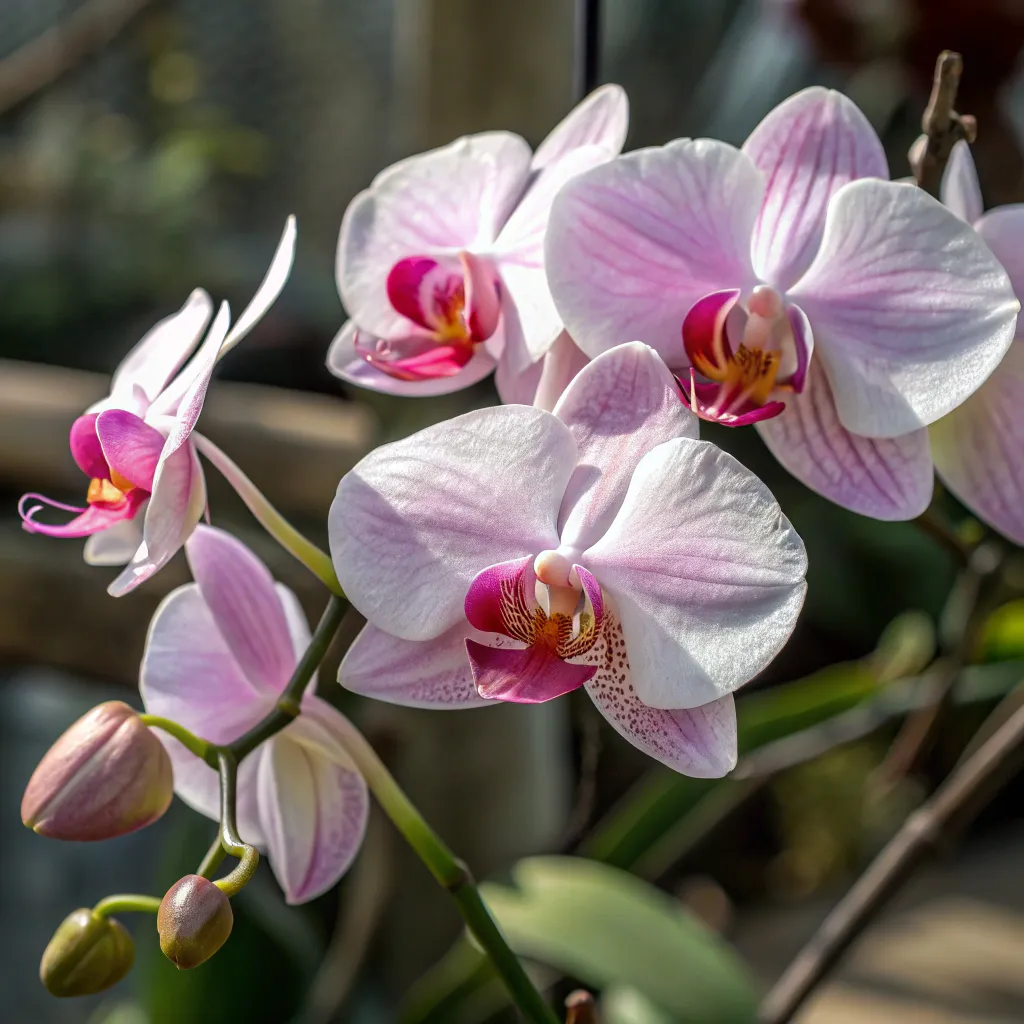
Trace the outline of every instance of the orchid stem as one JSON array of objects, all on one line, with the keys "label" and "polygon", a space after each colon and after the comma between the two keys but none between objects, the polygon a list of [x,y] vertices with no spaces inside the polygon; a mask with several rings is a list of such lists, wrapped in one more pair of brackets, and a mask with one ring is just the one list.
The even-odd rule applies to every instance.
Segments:
[{"label": "orchid stem", "polygon": [[191,436],[197,448],[217,468],[233,487],[256,519],[273,538],[289,553],[305,566],[335,595],[343,597],[344,593],[337,578],[330,556],[302,535],[269,501],[250,479],[230,457],[206,437],[195,433]]},{"label": "orchid stem", "polygon": [[93,908],[93,912],[101,917],[107,917],[117,913],[132,912],[157,913],[162,899],[151,896],[132,894],[115,894],[100,900]]},{"label": "orchid stem", "polygon": [[207,879],[211,879],[226,856],[226,852],[221,841],[220,831],[197,869],[196,874]]},{"label": "orchid stem", "polygon": [[228,898],[235,896],[251,879],[257,868],[259,860],[258,850],[243,841],[238,834],[236,820],[237,778],[237,760],[230,751],[221,749],[218,753],[221,807],[220,842],[225,851],[238,859],[240,863],[226,876],[213,882]]},{"label": "orchid stem", "polygon": [[163,730],[183,744],[189,751],[212,767],[217,768],[217,753],[218,749],[216,745],[197,736],[180,724],[172,720],[159,716],[147,714],[140,714],[139,718],[146,726]]}]

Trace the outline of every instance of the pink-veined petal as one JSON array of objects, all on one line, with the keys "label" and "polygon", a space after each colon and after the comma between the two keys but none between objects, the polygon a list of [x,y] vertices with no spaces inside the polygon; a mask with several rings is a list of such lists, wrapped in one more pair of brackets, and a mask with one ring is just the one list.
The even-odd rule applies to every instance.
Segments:
[{"label": "pink-veined petal", "polygon": [[673,710],[653,708],[643,703],[635,692],[621,627],[616,617],[609,615],[601,641],[583,659],[597,667],[596,673],[586,685],[587,692],[599,710],[616,732],[643,752],[681,773],[692,777],[715,778],[725,775],[735,767],[737,756],[737,732],[735,708],[732,694],[689,710]]},{"label": "pink-veined petal", "polygon": [[540,644],[521,649],[510,647],[494,648],[468,638],[465,643],[478,694],[487,699],[529,704],[542,703],[556,698],[581,687],[596,673],[596,667],[567,662],[549,648]]},{"label": "pink-veined petal", "polygon": [[969,144],[965,141],[961,140],[955,143],[943,174],[940,192],[942,203],[962,220],[972,225],[981,217],[984,209],[980,186]]},{"label": "pink-veined petal", "polygon": [[96,423],[99,414],[87,413],[75,419],[70,429],[69,436],[70,451],[76,463],[85,475],[91,478],[105,478],[109,469],[97,434]]},{"label": "pink-veined petal", "polygon": [[977,234],[924,191],[912,185],[866,179],[841,187],[830,203],[821,247],[813,264],[788,295],[805,311],[814,330],[816,356],[825,361],[840,420],[847,430],[869,437],[893,437],[907,434],[945,415],[972,394],[998,364],[1013,337],[1018,303],[1006,273]]},{"label": "pink-veined petal", "polygon": [[342,877],[357,853],[365,830],[368,802],[365,783],[358,773],[341,767],[313,753],[285,733],[269,742],[260,764],[258,783],[258,800],[260,819],[265,834],[271,866],[290,904],[304,903],[327,891]]},{"label": "pink-veined petal", "polygon": [[306,615],[298,599],[292,590],[281,583],[274,583],[275,590],[282,607],[291,640],[295,664],[299,661],[309,645],[312,635]]},{"label": "pink-veined petal", "polygon": [[580,147],[591,145],[601,146],[615,154],[621,151],[628,129],[629,109],[626,91],[616,84],[606,84],[596,89],[581,101],[549,134],[540,145],[533,156],[532,165],[533,170],[542,169]]},{"label": "pink-veined petal", "polygon": [[554,414],[567,424],[578,449],[578,464],[566,489],[559,515],[559,529],[562,546],[580,552],[597,541],[612,522],[621,505],[636,466],[644,456],[656,446],[675,437],[698,437],[698,420],[682,401],[675,379],[655,350],[637,341],[618,346],[597,357],[580,371],[555,407]]},{"label": "pink-veined petal", "polygon": [[[1001,206],[987,212],[973,226],[1007,272],[1011,283],[1018,298],[1024,295],[1024,204],[1018,203]],[[1024,331],[1024,327],[1018,318],[1018,336]]]},{"label": "pink-veined petal", "polygon": [[448,146],[407,158],[380,172],[368,189],[356,196],[348,206],[341,227],[336,260],[336,279],[345,310],[368,332],[385,338],[401,330],[401,319],[388,300],[385,283],[393,265],[410,256],[429,256],[488,247],[494,241],[525,188],[529,176],[530,149],[521,137],[507,132],[490,132],[461,138]]},{"label": "pink-veined petal", "polygon": [[483,706],[489,703],[477,693],[465,645],[466,637],[487,638],[462,621],[432,640],[420,641],[402,640],[371,625],[364,627],[346,654],[340,666],[338,678],[341,685],[353,692],[387,702],[411,707],[452,709]]},{"label": "pink-veined petal", "polygon": [[462,618],[464,597],[474,576],[487,565],[557,546],[556,520],[559,503],[575,463],[575,445],[568,429],[553,415],[521,405],[475,410],[373,451],[342,479],[329,516],[331,551],[338,578],[350,600],[373,624],[408,640],[425,640],[442,634]]},{"label": "pink-veined petal", "polygon": [[213,302],[203,289],[195,289],[178,312],[164,319],[154,326],[129,353],[115,371],[111,385],[111,398],[118,401],[125,400],[134,404],[133,395],[137,387],[150,403],[156,398],[195,348],[213,313]]},{"label": "pink-veined petal", "polygon": [[483,345],[475,345],[471,359],[454,375],[418,380],[404,380],[387,374],[366,360],[361,351],[374,349],[380,339],[360,331],[352,320],[345,323],[332,342],[327,355],[327,367],[333,375],[353,385],[382,393],[408,397],[424,397],[451,393],[473,385],[487,376],[495,369],[495,359]]},{"label": "pink-veined petal", "polygon": [[135,518],[122,521],[100,532],[92,534],[86,541],[83,556],[86,563],[93,566],[123,566],[131,560],[143,539],[141,524],[137,514]]},{"label": "pink-veined petal", "polygon": [[962,405],[930,427],[933,457],[940,478],[961,501],[984,521],[1019,545],[1024,545],[1024,416],[1024,344],[1016,340],[1003,361],[982,387]]},{"label": "pink-veined petal", "polygon": [[96,420],[96,434],[109,468],[136,486],[148,491],[152,490],[155,471],[166,439],[157,430],[132,413],[124,410],[108,409],[99,414]]},{"label": "pink-veined petal", "polygon": [[636,693],[646,705],[668,709],[693,708],[717,699],[746,683],[775,657],[794,628],[805,594],[806,553],[800,539],[763,483],[731,456],[708,443],[680,437],[656,448],[640,461],[615,522],[582,559],[615,602],[624,633]]},{"label": "pink-veined petal", "polygon": [[198,525],[186,543],[186,554],[190,568],[216,625],[244,674],[257,689],[278,693],[283,690],[296,664],[293,641],[282,603],[269,570],[247,547],[230,534],[213,527]]},{"label": "pink-veined petal", "polygon": [[[532,402],[536,407],[547,410],[553,410],[561,396],[578,373],[591,361],[575,344],[566,331],[562,331],[549,351],[540,362],[540,371],[533,391]],[[528,376],[522,385],[524,389],[531,387],[532,377]],[[496,373],[496,383],[501,396],[501,386]],[[502,396],[502,400],[506,402],[512,400]],[[503,364],[499,361],[499,371]]]},{"label": "pink-veined petal", "polygon": [[562,321],[578,345],[591,356],[633,339],[650,344],[672,365],[680,362],[679,331],[688,309],[704,294],[726,288],[750,288],[755,282],[750,260],[750,238],[763,195],[763,176],[748,158],[733,147],[711,140],[678,140],[663,147],[636,151],[579,175],[563,186],[552,207],[545,249],[549,285]]},{"label": "pink-veined petal", "polygon": [[835,91],[813,86],[795,94],[773,109],[754,130],[742,148],[767,178],[763,204],[754,230],[752,252],[757,276],[781,290],[787,290],[811,264],[821,240],[829,200],[841,186],[855,179],[870,177],[889,179],[888,168],[882,143],[864,115],[850,99]]},{"label": "pink-veined petal", "polygon": [[809,488],[845,508],[881,520],[906,520],[920,515],[929,505],[933,490],[933,469],[927,430],[921,429],[900,437],[888,439],[867,438],[848,432],[839,421],[829,383],[817,359],[811,365],[803,393],[786,395],[783,414],[756,425],[763,439],[780,463]]}]

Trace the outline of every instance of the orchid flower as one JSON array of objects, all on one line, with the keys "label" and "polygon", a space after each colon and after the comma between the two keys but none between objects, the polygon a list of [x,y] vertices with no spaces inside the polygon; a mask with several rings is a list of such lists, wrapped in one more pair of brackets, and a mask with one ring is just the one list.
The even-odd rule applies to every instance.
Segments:
[{"label": "orchid flower", "polygon": [[[223,303],[208,329],[214,305],[205,291],[196,289],[177,313],[161,321],[148,332],[114,371],[110,394],[73,422],[69,435],[72,458],[89,479],[85,507],[65,505],[34,493],[24,495],[18,505],[26,531],[57,537],[86,537],[85,561],[94,565],[128,565],[107,589],[114,597],[127,593],[161,569],[184,544],[206,509],[205,481],[193,434],[216,362],[241,341],[262,318],[282,289],[292,266],[296,233],[294,218],[289,218],[268,272],[251,301],[231,330],[228,303]],[[75,518],[59,526],[40,522],[36,516],[46,506],[76,513]]]},{"label": "orchid flower", "polygon": [[[178,588],[163,600],[151,623],[141,667],[140,689],[147,712],[172,719],[212,743],[229,743],[271,712],[310,640],[309,628],[294,593],[274,582],[267,568],[239,541],[214,527],[198,526],[184,548],[195,582]],[[301,715],[244,759],[239,766],[237,808],[239,831],[244,841],[268,852],[270,864],[290,903],[303,903],[330,889],[347,870],[361,843],[368,813],[367,786],[346,753],[342,738],[347,726],[341,714],[314,694],[315,678],[302,699]],[[191,807],[216,821],[219,817],[218,774],[168,734],[159,734],[173,762],[176,793]]]},{"label": "orchid flower", "polygon": [[461,138],[448,146],[402,160],[381,172],[369,187],[353,199],[344,216],[338,245],[336,271],[339,292],[350,317],[333,342],[326,360],[332,373],[353,384],[398,395],[437,395],[468,387],[499,367],[498,387],[522,392],[519,374],[541,375],[542,363],[563,329],[548,290],[544,269],[543,240],[552,198],[573,175],[608,160],[621,150],[628,124],[627,96],[619,86],[607,85],[593,92],[553,130],[534,154],[520,136],[506,132],[488,132]]},{"label": "orchid flower", "polygon": [[[978,391],[954,411],[930,427],[933,457],[938,474],[947,487],[983,520],[1018,544],[1024,544],[1024,341],[1024,327],[1018,323],[1017,335],[1000,364]],[[973,226],[1005,268],[1018,296],[1024,295],[1024,204],[1007,204],[984,213],[980,187],[968,144],[960,141],[954,147],[942,184],[942,200],[955,214]]]},{"label": "orchid flower", "polygon": [[805,547],[764,485],[729,455],[697,438],[698,419],[682,404],[674,377],[651,347],[629,342],[589,362],[568,387],[552,413],[520,404],[486,408],[441,423],[370,453],[342,479],[328,519],[332,558],[347,596],[369,621],[340,666],[339,680],[352,691],[409,706],[460,708],[501,701],[536,704],[583,686],[607,720],[628,741],[677,770],[695,776],[721,776],[736,763],[734,691],[768,664],[788,638],[804,601]]},{"label": "orchid flower", "polygon": [[681,140],[628,154],[578,176],[563,188],[553,205],[545,247],[550,287],[565,326],[591,357],[629,337],[647,341],[682,375],[686,401],[700,417],[730,425],[754,423],[776,458],[806,485],[844,507],[880,519],[907,519],[922,513],[931,498],[933,475],[926,426],[955,409],[985,381],[1011,343],[1018,306],[1009,278],[980,238],[938,202],[913,185],[890,182],[881,143],[857,106],[836,92],[813,87],[791,97],[766,116],[740,149],[712,140]]}]

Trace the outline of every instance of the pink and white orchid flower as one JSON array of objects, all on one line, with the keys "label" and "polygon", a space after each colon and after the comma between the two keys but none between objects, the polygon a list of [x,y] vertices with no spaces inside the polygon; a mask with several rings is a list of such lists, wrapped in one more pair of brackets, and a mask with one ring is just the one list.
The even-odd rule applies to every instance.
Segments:
[{"label": "pink and white orchid flower", "polygon": [[[178,588],[163,600],[151,623],[141,667],[140,689],[147,712],[171,719],[213,743],[228,743],[246,732],[273,709],[310,640],[310,631],[294,593],[274,581],[263,563],[237,539],[217,529],[199,525],[184,547],[195,582]],[[303,903],[330,889],[348,869],[363,839],[369,804],[366,784],[346,752],[343,735],[351,728],[340,713],[314,694],[315,677],[303,698],[299,717],[241,761],[238,777],[237,813],[240,838],[268,853],[271,866],[290,903]],[[219,817],[219,784],[216,772],[172,737],[159,733],[172,760],[176,793],[191,807],[216,821]]]},{"label": "pink and white orchid flower", "polygon": [[721,776],[736,763],[736,731],[732,692],[771,662],[792,631],[804,597],[806,560],[803,544],[764,485],[732,457],[697,438],[698,420],[681,402],[676,382],[658,355],[642,343],[626,343],[598,357],[579,373],[551,413],[522,404],[480,409],[371,452],[341,481],[329,518],[331,551],[339,581],[368,622],[340,666],[339,681],[353,691],[410,706],[460,708],[493,701],[544,702],[583,685],[609,723],[631,743],[677,770],[695,776]]},{"label": "pink and white orchid flower", "polygon": [[[178,312],[155,325],[132,350],[114,372],[109,396],[97,403],[71,424],[69,448],[78,466],[90,478],[85,507],[69,506],[33,493],[24,495],[18,506],[26,531],[57,537],[87,537],[84,560],[93,565],[128,565],[107,589],[114,597],[127,593],[161,569],[184,544],[206,509],[205,481],[193,434],[216,362],[242,340],[270,308],[287,280],[293,260],[296,232],[294,218],[289,218],[268,272],[251,301],[231,330],[228,303],[223,303],[208,329],[214,305],[205,291],[197,288]],[[47,506],[78,514],[69,522],[57,526],[40,522],[36,515]],[[206,331],[205,340],[186,363]]]},{"label": "pink and white orchid flower", "polygon": [[515,390],[517,400],[530,385],[518,383],[519,375],[541,376],[543,361],[563,329],[547,287],[542,246],[551,202],[558,189],[575,174],[613,158],[622,148],[628,124],[628,105],[623,89],[609,84],[593,92],[553,130],[534,154],[521,136],[502,131],[462,137],[448,146],[402,160],[377,175],[370,187],[352,200],[343,219],[337,253],[336,273],[339,292],[350,317],[331,345],[327,362],[332,373],[350,383],[398,395],[437,395],[468,387],[499,367],[498,388]]},{"label": "pink and white orchid flower", "polygon": [[914,186],[889,181],[882,144],[857,106],[838,93],[814,87],[790,97],[765,118],[740,149],[712,140],[683,140],[627,154],[569,181],[552,205],[546,251],[550,288],[567,329],[592,356],[630,337],[652,344],[682,377],[688,402],[701,417],[732,425],[754,423],[778,461],[808,486],[846,508],[880,519],[907,519],[922,513],[931,498],[933,475],[926,426],[953,410],[979,387],[999,362],[1012,340],[1018,305],[1009,278],[978,236],[939,203]]},{"label": "pink and white orchid flower", "polygon": [[[932,452],[938,474],[947,487],[980,518],[1018,544],[1024,544],[1024,339],[1024,326],[1018,321],[1017,335],[1003,359],[982,387],[957,409],[930,427]],[[946,206],[974,228],[1006,269],[1018,297],[1024,296],[1024,204],[1007,204],[983,213],[982,196],[974,164],[967,142],[956,143],[942,183],[942,198]]]}]

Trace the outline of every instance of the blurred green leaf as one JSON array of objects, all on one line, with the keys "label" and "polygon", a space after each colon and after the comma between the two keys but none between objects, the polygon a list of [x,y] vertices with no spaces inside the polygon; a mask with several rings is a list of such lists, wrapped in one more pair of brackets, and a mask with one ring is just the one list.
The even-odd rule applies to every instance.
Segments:
[{"label": "blurred green leaf", "polygon": [[992,613],[985,624],[979,644],[982,656],[988,660],[1000,661],[1024,656],[1024,599],[1018,599],[1005,604]]},{"label": "blurred green leaf", "polygon": [[632,986],[679,1021],[695,1024],[748,1024],[756,1019],[756,997],[749,971],[730,947],[667,895],[627,873],[593,861],[569,857],[535,857],[518,862],[513,872],[515,889],[488,882],[480,887],[483,896],[514,950],[521,956],[541,961],[598,988],[617,985]]},{"label": "blurred green leaf", "polygon": [[640,992],[628,986],[615,986],[602,994],[600,1009],[602,1024],[675,1024],[674,1018],[659,1007],[655,1005]]}]

